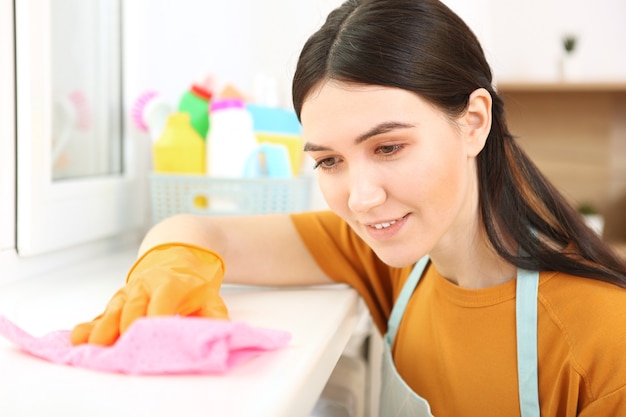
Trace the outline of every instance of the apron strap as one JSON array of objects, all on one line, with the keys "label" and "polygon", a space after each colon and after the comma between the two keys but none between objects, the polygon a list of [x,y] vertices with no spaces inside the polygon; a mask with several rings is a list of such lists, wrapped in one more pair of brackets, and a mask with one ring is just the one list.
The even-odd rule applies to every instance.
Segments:
[{"label": "apron strap", "polygon": [[537,300],[539,277],[538,272],[518,269],[516,287],[516,322],[518,369],[518,385],[521,413],[521,417],[540,417],[540,411],[538,395],[538,377],[537,330]]},{"label": "apron strap", "polygon": [[400,322],[404,313],[405,308],[419,281],[429,260],[429,256],[427,254],[417,262],[413,268],[393,306],[392,311],[388,320],[388,329],[385,338],[391,347],[395,338]]},{"label": "apron strap", "polygon": [[[521,417],[540,417],[538,378],[537,329],[537,301],[539,278],[539,272],[518,269],[516,281],[516,323],[518,386],[521,413]],[[385,335],[385,342],[391,348],[407,304],[429,261],[429,256],[424,256],[415,265],[403,287],[393,307],[388,323],[388,329]]]}]

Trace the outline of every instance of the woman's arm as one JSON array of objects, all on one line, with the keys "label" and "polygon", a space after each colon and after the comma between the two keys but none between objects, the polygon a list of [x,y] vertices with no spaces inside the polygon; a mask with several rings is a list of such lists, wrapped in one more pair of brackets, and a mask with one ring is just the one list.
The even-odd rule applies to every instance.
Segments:
[{"label": "woman's arm", "polygon": [[224,282],[253,285],[312,285],[332,283],[317,264],[303,243],[288,214],[270,214],[266,215],[219,217],[188,215],[178,215],[167,219],[156,225],[147,233],[139,249],[140,256],[151,248],[162,243],[177,242],[189,243],[210,249],[223,257],[226,267]]}]

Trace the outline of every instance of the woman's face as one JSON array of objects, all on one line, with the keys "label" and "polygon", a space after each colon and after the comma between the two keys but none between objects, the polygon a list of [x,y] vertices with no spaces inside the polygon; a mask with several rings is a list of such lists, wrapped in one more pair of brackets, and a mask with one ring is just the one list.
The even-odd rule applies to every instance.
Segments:
[{"label": "woman's face", "polygon": [[341,216],[384,262],[392,266],[408,266],[424,255],[433,251],[454,250],[460,239],[467,239],[474,233],[477,223],[477,200],[476,171],[474,158],[478,151],[472,142],[466,122],[474,120],[464,116],[454,122],[442,112],[412,92],[388,87],[358,85],[328,81],[311,93],[302,107],[301,116],[306,151],[314,160],[322,193],[331,210]]}]

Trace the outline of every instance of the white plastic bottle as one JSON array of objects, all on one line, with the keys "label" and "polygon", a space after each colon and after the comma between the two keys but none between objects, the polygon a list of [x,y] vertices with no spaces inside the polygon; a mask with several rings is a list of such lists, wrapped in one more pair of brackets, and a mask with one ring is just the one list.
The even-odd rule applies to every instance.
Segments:
[{"label": "white plastic bottle", "polygon": [[253,129],[253,119],[242,100],[234,98],[226,98],[224,99],[214,99],[210,106],[210,128],[207,136],[206,153],[207,174],[213,177],[228,178],[243,178],[246,174],[246,166],[249,156],[253,154],[259,145]]}]

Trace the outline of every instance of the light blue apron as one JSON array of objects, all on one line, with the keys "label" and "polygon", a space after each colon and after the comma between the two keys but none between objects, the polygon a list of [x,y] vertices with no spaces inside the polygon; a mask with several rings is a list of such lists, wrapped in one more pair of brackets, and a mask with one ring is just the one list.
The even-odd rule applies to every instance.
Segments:
[{"label": "light blue apron", "polygon": [[[518,269],[517,275],[516,312],[516,326],[517,342],[518,384],[521,413],[521,417],[540,417],[538,394],[537,349],[537,297],[539,277],[538,272]],[[417,394],[409,387],[396,370],[391,353],[391,348],[406,306],[418,283],[429,260],[428,256],[424,256],[414,267],[395,303],[388,322],[388,330],[384,338],[384,345],[381,380],[380,417],[433,417],[428,402]]]}]

